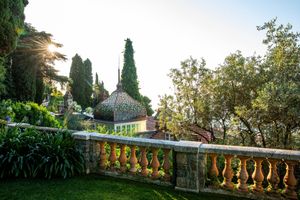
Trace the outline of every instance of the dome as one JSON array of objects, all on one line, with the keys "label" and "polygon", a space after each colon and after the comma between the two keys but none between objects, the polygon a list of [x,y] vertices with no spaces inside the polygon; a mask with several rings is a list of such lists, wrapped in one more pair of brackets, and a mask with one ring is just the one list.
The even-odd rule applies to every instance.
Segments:
[{"label": "dome", "polygon": [[94,118],[99,120],[112,121],[127,121],[136,119],[147,116],[146,115],[146,109],[139,102],[135,100],[131,97],[124,91],[123,91],[121,86],[119,83],[118,86],[117,90],[112,93],[107,99],[97,105],[94,110]]}]

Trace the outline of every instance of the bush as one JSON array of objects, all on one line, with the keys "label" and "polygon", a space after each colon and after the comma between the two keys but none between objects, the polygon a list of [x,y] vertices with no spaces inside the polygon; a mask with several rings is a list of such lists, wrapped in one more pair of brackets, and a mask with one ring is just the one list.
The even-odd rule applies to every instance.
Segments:
[{"label": "bush", "polygon": [[41,132],[34,129],[25,129],[22,131],[17,128],[12,129],[6,128],[2,128],[0,131],[0,178],[11,177],[42,177],[46,178],[61,177],[66,178],[83,172],[84,168],[84,161],[82,152],[76,148],[74,140],[70,132],[58,132],[54,134]]},{"label": "bush", "polygon": [[32,102],[28,102],[24,103],[20,102],[13,103],[12,101],[8,100],[4,100],[0,102],[0,119],[5,119],[10,116],[11,121],[16,122],[21,122],[28,123],[32,125],[51,127],[56,127],[60,128],[61,126],[59,122],[50,113],[44,106],[40,106],[37,104]]}]

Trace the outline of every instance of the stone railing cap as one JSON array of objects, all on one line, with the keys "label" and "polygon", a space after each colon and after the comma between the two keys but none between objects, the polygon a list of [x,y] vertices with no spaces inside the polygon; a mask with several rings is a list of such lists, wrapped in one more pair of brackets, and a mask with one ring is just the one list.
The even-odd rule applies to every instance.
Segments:
[{"label": "stone railing cap", "polygon": [[89,140],[90,138],[90,133],[83,131],[79,132],[76,132],[72,134],[75,139],[84,140]]},{"label": "stone railing cap", "polygon": [[173,149],[174,145],[179,142],[174,141],[162,140],[158,140],[141,138],[137,138],[120,136],[104,134],[96,133],[90,133],[90,139],[95,140],[109,142],[113,142],[122,144],[140,146],[149,147],[160,148]]},{"label": "stone railing cap", "polygon": [[267,158],[272,159],[276,159],[291,160],[300,161],[300,151],[292,150],[275,149],[265,148],[254,147],[236,146],[223,145],[205,144],[201,144],[199,147],[199,152],[204,153],[226,154],[236,155],[238,156],[257,157]]}]

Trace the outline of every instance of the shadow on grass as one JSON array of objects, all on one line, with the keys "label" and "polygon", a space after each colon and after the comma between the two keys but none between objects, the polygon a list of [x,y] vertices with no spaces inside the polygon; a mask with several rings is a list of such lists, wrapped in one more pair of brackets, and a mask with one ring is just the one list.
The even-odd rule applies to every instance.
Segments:
[{"label": "shadow on grass", "polygon": [[158,200],[190,200],[188,199],[199,200],[210,199],[214,200],[229,199],[233,200],[235,198],[224,196],[200,193],[199,194],[176,191],[172,188],[141,183],[131,181],[95,175],[76,177],[64,180],[58,179],[49,180],[35,179],[14,179],[2,180],[0,183],[0,200],[9,199],[20,199],[39,200],[43,199],[52,200],[63,199],[82,200],[86,199],[91,200],[104,200],[108,199],[115,200]]}]

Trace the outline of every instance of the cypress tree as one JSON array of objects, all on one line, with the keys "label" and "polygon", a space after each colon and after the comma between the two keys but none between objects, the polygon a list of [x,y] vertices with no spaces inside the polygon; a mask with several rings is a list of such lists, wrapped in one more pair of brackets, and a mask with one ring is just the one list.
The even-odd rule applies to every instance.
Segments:
[{"label": "cypress tree", "polygon": [[97,85],[98,84],[99,86],[99,82],[98,73],[96,71],[95,80],[95,85]]},{"label": "cypress tree", "polygon": [[72,63],[71,65],[69,77],[72,79],[71,85],[70,83],[71,88],[71,92],[73,96],[74,101],[76,101],[79,105],[84,106],[85,104],[85,99],[84,94],[85,86],[84,81],[85,83],[85,75],[82,58],[77,54],[72,58]]},{"label": "cypress tree", "polygon": [[150,105],[151,100],[146,96],[141,95],[139,91],[138,83],[138,79],[135,65],[134,56],[134,52],[132,44],[132,41],[128,38],[124,41],[126,41],[125,45],[124,58],[124,63],[122,71],[121,80],[123,89],[133,98],[141,103],[146,108],[148,117],[149,116],[151,116],[154,112],[151,107],[151,103]]},{"label": "cypress tree", "polygon": [[93,106],[95,106],[99,103],[103,101],[107,98],[108,98],[109,94],[109,92],[105,89],[103,81],[101,83],[99,80],[98,73],[96,72],[94,88],[93,95]]},{"label": "cypress tree", "polygon": [[135,64],[134,57],[134,52],[132,44],[132,41],[128,38],[124,41],[126,41],[125,45],[124,58],[124,63],[122,71],[121,80],[122,86],[125,91],[133,98],[136,100],[141,101],[141,96],[139,92],[138,81]]},{"label": "cypress tree", "polygon": [[90,60],[88,59],[86,59],[83,64],[84,64],[85,77],[85,81],[84,83],[85,87],[84,94],[85,100],[85,104],[83,104],[84,107],[88,107],[91,106],[92,99],[91,98],[93,91],[93,79],[92,68],[92,64]]}]

